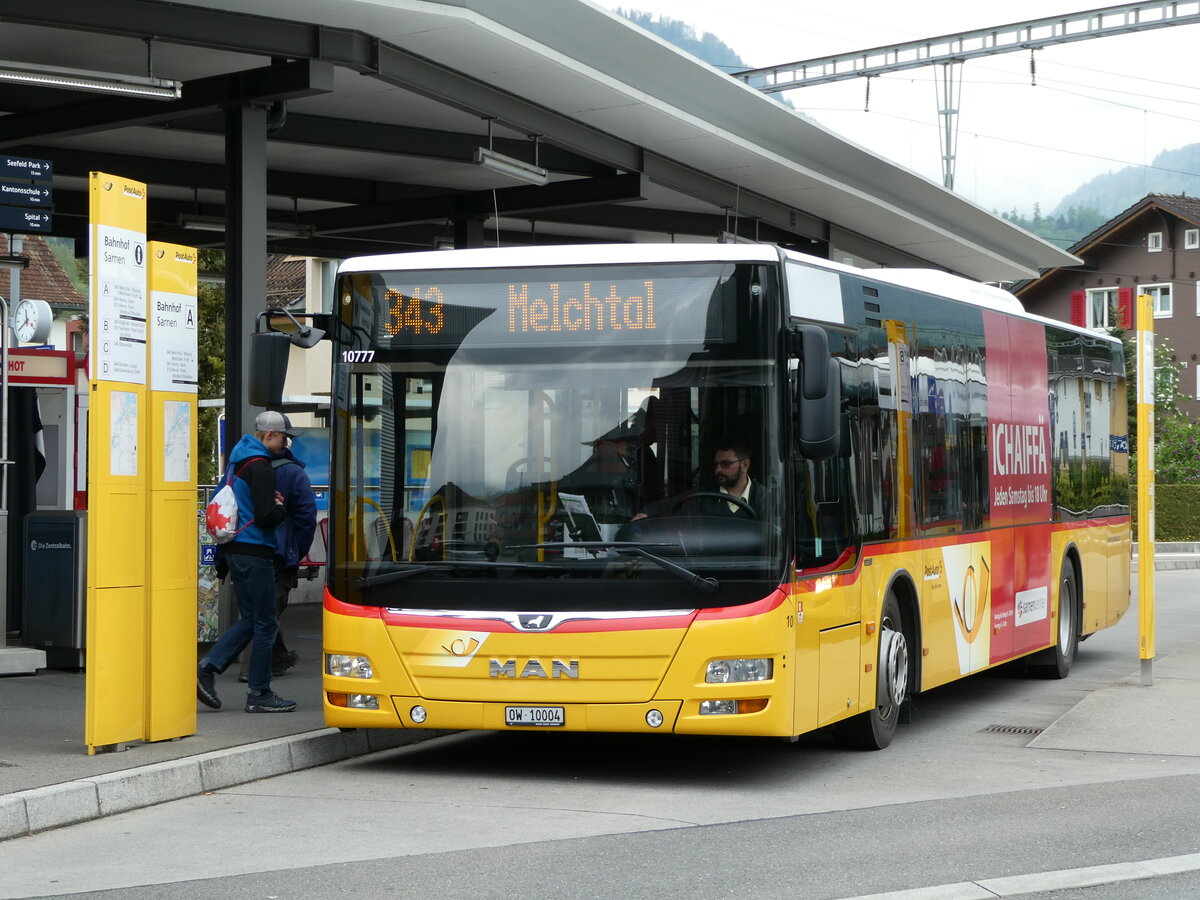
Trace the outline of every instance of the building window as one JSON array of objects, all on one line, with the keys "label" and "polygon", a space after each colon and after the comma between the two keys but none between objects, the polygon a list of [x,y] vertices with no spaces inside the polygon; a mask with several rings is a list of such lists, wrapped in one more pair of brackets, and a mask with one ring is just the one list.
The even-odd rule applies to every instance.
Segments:
[{"label": "building window", "polygon": [[1162,232],[1150,232],[1147,236],[1147,248],[1148,252],[1160,252],[1163,248],[1163,236]]},{"label": "building window", "polygon": [[1172,317],[1173,310],[1170,284],[1158,284],[1154,285],[1139,285],[1138,294],[1149,294],[1153,300],[1153,314],[1155,318]]},{"label": "building window", "polygon": [[1087,290],[1087,314],[1086,327],[1094,329],[1107,329],[1118,325],[1119,317],[1117,312],[1118,288],[1099,288]]},{"label": "building window", "polygon": [[1200,249],[1200,228],[1193,228],[1184,230],[1184,249]]}]

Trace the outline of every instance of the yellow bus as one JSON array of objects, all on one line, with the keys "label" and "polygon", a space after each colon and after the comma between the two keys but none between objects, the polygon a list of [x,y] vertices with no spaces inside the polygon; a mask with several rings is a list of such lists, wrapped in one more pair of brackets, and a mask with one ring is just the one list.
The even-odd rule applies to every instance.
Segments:
[{"label": "yellow bus", "polygon": [[341,265],[332,316],[331,485],[323,640],[325,721],[337,727],[648,732],[791,737],[826,727],[845,745],[879,749],[891,743],[904,703],[920,692],[1016,659],[1039,675],[1066,677],[1081,639],[1120,620],[1129,603],[1130,534],[1125,369],[1121,345],[1109,336],[1028,315],[1009,293],[935,271],[852,268],[764,244],[639,244],[457,250],[353,259]]}]

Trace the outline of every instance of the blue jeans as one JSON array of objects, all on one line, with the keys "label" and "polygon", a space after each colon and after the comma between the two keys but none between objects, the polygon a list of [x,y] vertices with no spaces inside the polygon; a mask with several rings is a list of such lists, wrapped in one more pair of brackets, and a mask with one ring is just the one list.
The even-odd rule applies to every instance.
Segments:
[{"label": "blue jeans", "polygon": [[221,637],[200,662],[222,673],[248,645],[253,644],[248,674],[249,689],[253,691],[269,690],[271,678],[271,651],[276,637],[277,625],[275,606],[276,582],[274,564],[272,558],[233,553],[225,554],[240,614],[240,618]]}]

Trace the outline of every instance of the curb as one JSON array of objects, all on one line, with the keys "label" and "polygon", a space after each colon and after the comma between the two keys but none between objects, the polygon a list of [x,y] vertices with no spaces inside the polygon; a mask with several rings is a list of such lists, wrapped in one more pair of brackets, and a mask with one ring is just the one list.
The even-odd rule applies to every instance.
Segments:
[{"label": "curb", "polygon": [[[1168,571],[1194,569],[1200,568],[1200,556],[1157,556],[1155,560],[1155,571]],[[1138,557],[1134,556],[1131,563],[1131,572],[1136,572],[1138,568]]]},{"label": "curb", "polygon": [[362,730],[343,732],[333,727],[215,751],[0,796],[0,841],[27,835],[218,790],[434,738],[450,732],[431,730]]}]

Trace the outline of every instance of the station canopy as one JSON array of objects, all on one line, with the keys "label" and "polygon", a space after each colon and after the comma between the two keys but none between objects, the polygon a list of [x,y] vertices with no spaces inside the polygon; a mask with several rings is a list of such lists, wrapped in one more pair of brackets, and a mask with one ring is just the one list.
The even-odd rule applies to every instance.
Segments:
[{"label": "station canopy", "polygon": [[[240,160],[228,154],[231,108],[266,109],[265,179],[267,244],[271,251],[332,258],[453,246],[610,241],[702,241],[756,239],[859,264],[937,267],[979,280],[1014,280],[1075,259],[910,170],[887,161],[585,0],[326,0],[175,2],[156,0],[0,0],[0,141],[8,155],[53,161],[53,233],[86,242],[88,171],[99,170],[149,183],[149,237],[194,246],[223,246],[227,204]],[[93,92],[102,76],[124,84],[181,82],[176,100]],[[65,86],[62,69],[76,70],[74,86]]]}]

